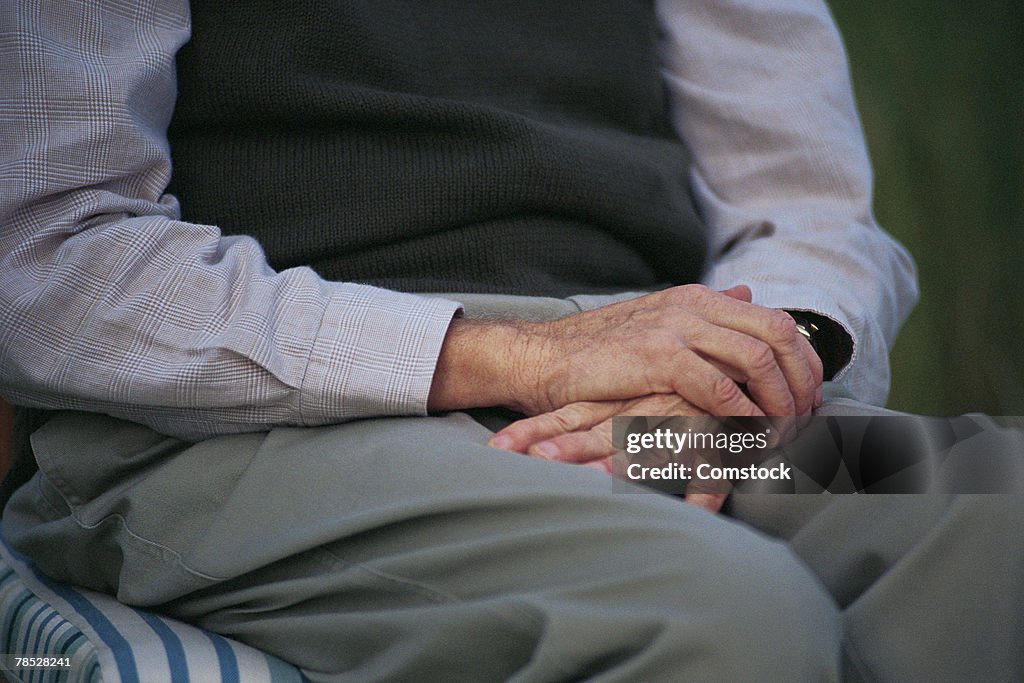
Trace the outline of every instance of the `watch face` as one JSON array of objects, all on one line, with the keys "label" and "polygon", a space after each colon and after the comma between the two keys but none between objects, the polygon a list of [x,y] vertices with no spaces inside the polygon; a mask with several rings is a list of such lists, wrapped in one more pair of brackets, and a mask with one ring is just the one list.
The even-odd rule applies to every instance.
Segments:
[{"label": "watch face", "polygon": [[797,331],[809,341],[813,344],[814,336],[819,330],[818,326],[801,315],[790,313],[795,322]]},{"label": "watch face", "polygon": [[810,341],[814,342],[815,335],[818,331],[818,327],[812,323],[806,322],[798,322],[796,326],[798,332],[804,336]]}]

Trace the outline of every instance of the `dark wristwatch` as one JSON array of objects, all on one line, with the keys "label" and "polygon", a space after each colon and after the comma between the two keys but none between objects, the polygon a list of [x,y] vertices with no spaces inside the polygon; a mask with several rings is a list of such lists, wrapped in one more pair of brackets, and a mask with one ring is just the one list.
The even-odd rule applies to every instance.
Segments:
[{"label": "dark wristwatch", "polygon": [[798,312],[789,312],[790,316],[794,319],[798,333],[805,337],[819,357],[821,357],[820,340],[820,329],[817,325],[802,314]]},{"label": "dark wristwatch", "polygon": [[852,341],[849,336],[838,324],[826,317],[803,311],[786,310],[788,314],[794,319],[798,332],[807,339],[811,346],[822,362],[824,379],[829,380],[852,358]]}]

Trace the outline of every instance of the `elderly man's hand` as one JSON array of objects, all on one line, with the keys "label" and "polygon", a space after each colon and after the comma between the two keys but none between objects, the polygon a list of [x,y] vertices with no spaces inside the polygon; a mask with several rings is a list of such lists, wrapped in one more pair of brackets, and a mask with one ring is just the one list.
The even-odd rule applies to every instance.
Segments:
[{"label": "elderly man's hand", "polygon": [[580,402],[629,401],[655,395],[670,395],[707,414],[728,416],[807,415],[820,400],[822,376],[821,363],[786,312],[753,305],[746,286],[719,293],[699,285],[685,285],[549,322],[454,321],[440,357],[428,403],[431,411],[500,405],[534,416]]},{"label": "elderly man's hand", "polygon": [[[587,466],[612,474],[614,449],[612,434],[612,418],[619,416],[694,416],[706,414],[677,396],[668,394],[661,394],[625,401],[585,402],[570,404],[557,410],[514,422],[494,435],[488,445],[525,454],[540,458]],[[688,493],[685,498],[687,502],[714,512],[720,509],[726,497],[724,493]]]}]

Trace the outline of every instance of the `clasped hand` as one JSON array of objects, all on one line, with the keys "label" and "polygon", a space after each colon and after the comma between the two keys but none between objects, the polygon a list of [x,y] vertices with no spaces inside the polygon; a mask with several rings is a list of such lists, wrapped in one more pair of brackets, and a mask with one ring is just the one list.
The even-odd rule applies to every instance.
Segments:
[{"label": "clasped hand", "polygon": [[[699,285],[685,285],[548,322],[455,321],[446,340],[429,400],[431,409],[452,409],[501,404],[530,416],[501,429],[489,442],[492,446],[547,459],[590,466],[611,472],[611,418],[624,415],[807,416],[821,403],[822,364],[787,312],[751,304],[751,290],[741,285],[721,293]],[[688,501],[717,510],[725,496],[716,493],[689,496]]]}]

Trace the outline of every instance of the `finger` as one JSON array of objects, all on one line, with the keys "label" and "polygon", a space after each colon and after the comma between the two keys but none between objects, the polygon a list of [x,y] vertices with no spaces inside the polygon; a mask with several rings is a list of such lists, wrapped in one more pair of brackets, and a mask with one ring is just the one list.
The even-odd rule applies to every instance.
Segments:
[{"label": "finger", "polygon": [[612,461],[610,457],[603,460],[595,460],[581,463],[580,466],[585,467],[599,471],[609,475],[612,475]]},{"label": "finger", "polygon": [[686,503],[702,508],[715,513],[719,512],[726,498],[726,494],[708,493],[693,493],[685,495],[684,499]]},{"label": "finger", "polygon": [[688,349],[679,353],[673,379],[672,389],[683,399],[698,409],[715,416],[764,416],[765,414],[742,390],[734,379],[693,350]]},{"label": "finger", "polygon": [[707,416],[707,412],[698,408],[676,394],[654,394],[629,402],[618,415],[627,416],[661,417],[668,418],[683,416]]},{"label": "finger", "polygon": [[778,448],[786,445],[792,442],[797,436],[800,430],[809,423],[811,416],[777,416],[770,419],[772,426],[772,432],[768,439],[768,447],[772,449]]},{"label": "finger", "polygon": [[[818,386],[801,341],[807,341],[796,331],[796,325],[791,316],[784,311],[753,304],[723,293],[694,286],[684,286],[671,291],[668,296],[677,297],[677,301],[700,313],[701,317],[717,325],[743,333],[767,343],[772,349],[777,363],[786,378],[793,398],[795,414],[806,414],[812,409]],[[732,289],[733,293],[740,292],[737,287]]]},{"label": "finger", "polygon": [[[759,368],[751,367],[748,356],[742,349],[758,345],[771,362],[774,357],[764,344],[733,331],[721,328],[700,319],[692,319],[685,348],[675,353],[673,358],[674,366],[669,369],[672,390],[694,407],[711,415],[724,416],[763,416],[767,414],[756,401],[762,400],[768,408],[779,410],[786,407],[791,397],[784,377],[777,368],[774,377],[770,375],[771,367]],[[741,384],[747,383],[753,379],[762,396],[750,397],[740,388]]]},{"label": "finger", "polygon": [[784,435],[784,443],[791,441],[801,429],[811,422],[813,412],[823,404],[823,388],[822,384],[823,374],[823,367],[820,358],[807,339],[801,335],[801,344],[804,348],[806,358],[816,385],[815,392],[810,411],[796,416],[795,423],[784,423],[785,426],[791,428]]},{"label": "finger", "polygon": [[526,453],[531,446],[568,433],[588,429],[617,414],[623,408],[625,401],[609,401],[607,402],[582,402],[570,404],[554,411],[516,421],[497,432],[488,442],[489,446],[522,453]]},{"label": "finger", "polygon": [[694,416],[707,414],[675,394],[657,394],[630,401],[608,402],[599,406],[592,406],[595,410],[604,409],[610,417],[588,429],[555,436],[530,446],[527,450],[528,455],[565,462],[580,463],[592,460],[608,458],[615,452],[613,437],[614,417],[648,416],[659,417]]},{"label": "finger", "polygon": [[[773,365],[779,368],[787,384],[793,405],[788,412],[776,412],[787,407],[786,402],[778,403],[774,385],[766,384],[758,388],[769,402],[765,412],[777,415],[807,415],[813,409],[817,391],[820,386],[820,371],[815,367],[820,361],[807,353],[809,346],[806,339],[796,331],[796,322],[784,311],[756,306],[722,296],[722,301],[727,303],[708,312],[708,319],[723,327],[745,334],[769,346],[774,359],[770,364],[763,350],[746,348],[750,352],[754,353],[749,362],[755,369],[763,371]],[[762,375],[764,383],[776,381],[771,377]]]},{"label": "finger", "polygon": [[817,353],[811,345],[809,340],[802,335],[798,335],[798,342],[803,352],[805,358],[812,373],[812,379],[816,386],[815,395],[813,402],[813,408],[819,408],[823,401],[822,391],[823,375],[823,363]]},{"label": "finger", "polygon": [[610,458],[614,451],[612,439],[612,421],[608,420],[590,429],[562,435],[534,445],[528,449],[527,454],[535,457],[569,463],[579,463]]},{"label": "finger", "polygon": [[[693,317],[680,316],[680,333],[685,339],[697,320],[701,319],[715,328],[731,330],[756,340],[759,344],[746,343],[735,349],[717,334],[708,341],[706,331],[702,334],[705,338],[704,355],[715,358],[728,353],[732,359],[732,366],[755,379],[755,389],[759,392],[759,407],[769,414],[806,414],[812,408],[817,387],[800,342],[805,341],[797,331],[795,321],[784,311],[752,304],[737,297],[748,292],[750,288],[739,286],[726,290],[735,296],[699,287],[685,286],[671,291],[667,296],[672,296],[677,304],[695,313]],[[787,388],[783,389],[774,370],[776,366],[782,374]],[[793,405],[783,396],[788,392]],[[737,354],[744,356],[737,361]]]},{"label": "finger", "polygon": [[796,407],[789,382],[778,362],[773,349],[764,341],[728,328],[719,327],[705,321],[696,320],[692,325],[695,336],[691,342],[694,349],[718,369],[739,384],[745,384],[751,397],[765,415],[793,415]]},{"label": "finger", "polygon": [[675,394],[656,394],[631,401],[621,402],[609,402],[602,407],[607,408],[611,414],[609,418],[587,430],[561,435],[533,445],[527,450],[528,454],[549,459],[575,463],[610,457],[615,451],[613,436],[614,417],[628,417],[635,416],[658,417],[698,416],[707,414]]}]

